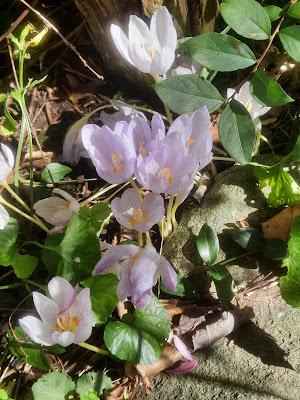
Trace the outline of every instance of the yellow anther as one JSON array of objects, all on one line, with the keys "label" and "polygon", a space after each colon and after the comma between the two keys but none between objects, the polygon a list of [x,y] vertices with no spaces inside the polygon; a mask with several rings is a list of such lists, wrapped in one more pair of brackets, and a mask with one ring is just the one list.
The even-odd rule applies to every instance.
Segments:
[{"label": "yellow anther", "polygon": [[135,208],[132,216],[130,219],[130,223],[132,226],[149,221],[149,217],[143,213],[141,209],[139,208],[136,209]]},{"label": "yellow anther", "polygon": [[60,333],[66,332],[70,332],[75,333],[77,330],[79,323],[79,319],[77,316],[61,315],[57,318],[54,328],[54,330]]},{"label": "yellow anther", "polygon": [[170,185],[174,183],[173,172],[171,168],[165,168],[160,171],[159,172],[157,175],[159,178],[165,178],[168,184]]},{"label": "yellow anther", "polygon": [[112,152],[111,155],[112,162],[113,166],[112,171],[114,173],[119,173],[123,172],[124,168],[123,156],[118,152]]}]

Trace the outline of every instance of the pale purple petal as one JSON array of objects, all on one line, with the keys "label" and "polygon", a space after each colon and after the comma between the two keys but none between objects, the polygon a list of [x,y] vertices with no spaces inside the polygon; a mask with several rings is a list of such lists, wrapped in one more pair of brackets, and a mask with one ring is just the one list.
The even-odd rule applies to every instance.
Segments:
[{"label": "pale purple petal", "polygon": [[12,151],[6,145],[2,144],[1,145],[2,153],[0,153],[0,183],[5,181],[10,173],[14,165],[14,157]]},{"label": "pale purple petal", "polygon": [[43,345],[47,346],[51,346],[55,344],[55,340],[53,340],[52,335],[52,326],[47,324],[32,316],[27,316],[18,320],[19,323],[24,332],[28,335],[33,342]]},{"label": "pale purple petal", "polygon": [[161,255],[160,254],[159,266],[158,264],[159,271],[160,277],[161,275],[161,280],[164,286],[169,289],[175,292],[176,290],[178,280],[177,275],[174,269],[171,265],[166,259],[166,258]]},{"label": "pale purple petal", "polygon": [[38,292],[34,292],[32,293],[33,297],[33,300],[35,307],[43,322],[45,322],[50,325],[54,326],[56,323],[57,317],[59,313],[59,307],[54,301],[43,295]]},{"label": "pale purple petal", "polygon": [[78,344],[78,343],[87,341],[91,335],[92,332],[93,322],[92,314],[91,313],[88,317],[88,315],[80,319],[80,320],[74,339],[74,343]]},{"label": "pale purple petal", "polygon": [[167,373],[181,375],[190,373],[198,364],[198,360],[194,359],[190,361],[188,360],[183,362],[176,368],[167,370]]},{"label": "pale purple petal", "polygon": [[152,133],[151,135],[152,139],[156,140],[160,140],[164,139],[165,135],[165,125],[164,121],[160,115],[158,114],[154,114],[156,115],[153,115],[151,123],[151,129]]},{"label": "pale purple petal", "polygon": [[114,266],[118,262],[125,260],[130,257],[134,256],[139,250],[139,247],[134,245],[119,245],[117,246],[113,246],[108,249],[105,254],[101,259],[96,265],[93,271],[93,275],[96,275],[108,273],[110,268]]},{"label": "pale purple petal", "polygon": [[125,260],[122,265],[119,278],[120,280],[117,289],[117,294],[120,301],[124,301],[127,297],[131,296],[134,290],[134,288],[131,282],[130,276],[131,272],[132,264],[129,260]]},{"label": "pale purple petal", "polygon": [[173,338],[174,344],[177,349],[181,354],[185,360],[193,361],[193,357],[191,353],[188,349],[184,342],[178,336],[174,336]]},{"label": "pale purple petal", "polygon": [[132,119],[129,125],[136,152],[136,154],[141,154],[143,155],[147,154],[147,143],[151,140],[152,136],[151,130],[146,120],[141,117],[137,117],[133,119]]},{"label": "pale purple petal", "polygon": [[70,345],[75,342],[75,337],[74,333],[66,331],[61,333],[57,331],[54,331],[52,335],[54,342],[64,347],[66,347]]},{"label": "pale purple petal", "polygon": [[61,277],[53,277],[48,284],[48,290],[51,297],[53,301],[57,304],[59,308],[59,312],[62,313],[73,305],[75,301],[76,297],[76,291],[70,283],[65,279]]}]

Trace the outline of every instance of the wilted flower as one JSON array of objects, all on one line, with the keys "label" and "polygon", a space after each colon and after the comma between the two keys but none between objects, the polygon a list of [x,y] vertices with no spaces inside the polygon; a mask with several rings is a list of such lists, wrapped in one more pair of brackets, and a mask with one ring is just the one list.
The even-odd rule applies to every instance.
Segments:
[{"label": "wilted flower", "polygon": [[2,153],[0,153],[0,184],[5,181],[11,172],[14,165],[14,157],[12,152],[9,147],[1,143],[1,147]]},{"label": "wilted flower", "polygon": [[145,73],[164,75],[170,68],[174,61],[175,55],[175,51],[177,44],[177,34],[171,16],[166,7],[162,6],[151,17],[150,30],[143,20],[133,15],[130,16],[128,38],[124,33],[119,26],[111,25],[111,35],[118,50],[127,61],[141,71]]},{"label": "wilted flower", "polygon": [[[95,267],[93,273],[95,275],[110,273],[115,273],[119,278],[119,284],[117,290],[118,297],[122,301],[130,296],[133,304],[139,308],[144,308],[150,302],[152,295],[152,288],[156,283],[160,276],[165,287],[173,291],[176,291],[177,281],[177,277],[176,273],[169,262],[162,256],[158,254],[153,246],[149,245],[143,248],[133,245],[118,245],[108,249],[106,253],[101,259]],[[122,261],[122,265],[118,264]]]},{"label": "wilted flower", "polygon": [[8,213],[4,207],[0,204],[0,230],[4,229],[8,223],[10,218]]},{"label": "wilted flower", "polygon": [[185,374],[191,372],[198,364],[198,360],[194,359],[191,353],[188,349],[184,342],[177,336],[174,336],[173,340],[174,344],[177,349],[181,354],[184,360],[178,367],[170,370],[167,372],[174,374]]},{"label": "wilted flower", "polygon": [[111,102],[118,111],[114,112],[115,113],[110,114],[104,111],[101,111],[100,115],[100,119],[103,124],[107,126],[111,129],[113,130],[115,126],[116,123],[121,121],[125,121],[129,123],[133,118],[139,117],[145,120],[146,122],[146,118],[145,116],[142,112],[135,109],[129,106],[125,105],[122,101],[112,100],[111,101]]},{"label": "wilted flower", "polygon": [[192,185],[194,177],[197,171],[199,162],[197,158],[192,154],[187,152],[183,135],[176,132],[171,135],[167,135],[156,148],[151,151],[148,156],[138,155],[135,173],[136,179],[145,189],[150,190],[157,194],[162,193],[176,195],[185,191]]},{"label": "wilted flower", "polygon": [[128,189],[122,194],[121,198],[114,198],[111,203],[112,212],[119,223],[129,229],[133,229],[139,232],[146,232],[163,218],[164,214],[164,200],[159,194],[149,193],[142,198],[135,189]]},{"label": "wilted flower", "polygon": [[62,197],[55,196],[44,199],[39,201],[35,203],[33,207],[37,215],[41,217],[50,224],[55,226],[56,230],[62,229],[69,221],[73,213],[77,213],[80,209],[80,205],[76,199],[75,199],[69,194],[63,190],[58,188],[54,188],[51,194],[57,194]]},{"label": "wilted flower", "polygon": [[82,129],[82,136],[83,144],[88,152],[91,159],[97,171],[98,175],[106,181],[113,184],[117,184],[125,182],[132,177],[136,160],[136,154],[132,138],[130,127],[128,123],[123,121],[116,123],[114,130],[112,130],[106,126],[100,127],[96,125],[92,124],[85,125]]},{"label": "wilted flower", "polygon": [[50,298],[43,295],[38,292],[33,292],[33,299],[35,307],[41,319],[31,316],[27,316],[19,320],[19,324],[27,335],[36,343],[47,346],[51,346],[55,344],[59,344],[66,347],[73,343],[79,343],[85,341],[90,337],[92,330],[92,314],[89,288],[85,288],[78,294],[68,281],[60,277],[55,277],[49,282],[48,287]]},{"label": "wilted flower", "polygon": [[243,84],[238,93],[234,89],[230,88],[227,91],[227,97],[229,98],[233,96],[235,100],[239,101],[247,110],[250,114],[252,118],[257,131],[261,131],[261,122],[259,119],[259,117],[267,113],[271,108],[264,106],[254,99],[250,91],[250,82],[247,81]]}]

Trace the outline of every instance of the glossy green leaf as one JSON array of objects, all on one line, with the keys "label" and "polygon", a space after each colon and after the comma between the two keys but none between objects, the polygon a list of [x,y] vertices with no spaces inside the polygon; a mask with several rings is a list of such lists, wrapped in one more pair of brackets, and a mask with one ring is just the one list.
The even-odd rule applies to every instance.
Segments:
[{"label": "glossy green leaf", "polygon": [[117,293],[116,292],[118,283],[118,279],[115,275],[111,274],[106,274],[91,277],[82,282],[83,286],[90,288],[91,298],[92,304],[92,308],[95,315],[95,322],[98,324],[104,324],[113,311],[117,305],[118,301]]},{"label": "glossy green leaf", "polygon": [[233,240],[242,248],[248,251],[259,251],[263,246],[264,240],[265,240],[261,232],[254,228],[250,227],[244,227],[246,228],[235,229],[230,232],[230,234]]},{"label": "glossy green leaf", "polygon": [[231,301],[234,296],[233,287],[233,280],[231,275],[227,268],[223,266],[219,265],[220,266],[213,266],[209,268],[209,274],[213,281],[215,285],[218,297],[222,304],[226,307],[230,306]]},{"label": "glossy green leaf", "polygon": [[78,380],[76,386],[76,391],[80,396],[80,400],[86,399],[99,399],[98,396],[102,395],[105,390],[109,390],[112,386],[112,382],[111,378],[104,373],[100,372],[93,372],[95,371],[83,374]]},{"label": "glossy green leaf", "polygon": [[58,372],[51,372],[45,375],[44,375],[35,382],[32,387],[32,391],[34,400],[65,400],[67,395],[71,393],[75,388],[75,384],[72,380],[67,374]]},{"label": "glossy green leaf", "polygon": [[288,255],[284,260],[282,266],[287,268],[287,275],[280,279],[280,288],[283,299],[289,304],[294,307],[300,307],[300,217],[296,217],[294,221],[292,226],[290,239],[288,243]]},{"label": "glossy green leaf", "polygon": [[17,251],[16,248],[16,242],[18,234],[18,230],[19,228],[17,220],[13,218],[10,218],[8,223],[5,228],[0,230],[0,264],[4,266],[9,266],[14,258]]},{"label": "glossy green leaf", "polygon": [[265,40],[269,38],[271,34],[271,22],[267,12],[256,0],[223,0],[220,6],[220,11],[222,16],[225,21],[235,32],[244,37],[256,40]]},{"label": "glossy green leaf", "polygon": [[300,3],[298,0],[296,3],[292,4],[288,10],[288,15],[293,18],[298,19],[300,19]]},{"label": "glossy green leaf", "polygon": [[284,49],[291,58],[297,62],[300,62],[300,26],[298,25],[292,25],[294,26],[289,26],[283,29],[279,32],[279,36],[281,41],[284,48]]},{"label": "glossy green leaf", "polygon": [[235,161],[241,164],[249,163],[251,160],[256,138],[255,129],[252,118],[244,106],[236,100],[232,99],[223,112],[220,119],[219,126],[219,131],[221,142],[225,149]]},{"label": "glossy green leaf", "polygon": [[269,166],[252,163],[249,167],[251,171],[258,180],[260,188],[267,188],[268,192],[267,203],[272,207],[277,207],[281,205],[294,205],[300,203],[300,187],[291,175],[286,171],[280,163],[273,166]]},{"label": "glossy green leaf", "polygon": [[41,175],[41,179],[45,182],[50,183],[54,182],[58,182],[73,170],[69,167],[65,165],[58,163],[49,163],[43,170]]},{"label": "glossy green leaf", "polygon": [[31,255],[27,254],[23,255],[17,253],[12,262],[12,264],[14,271],[15,275],[20,279],[26,279],[30,277],[31,275],[35,270],[38,264],[38,259],[35,257]]},{"label": "glossy green leaf", "polygon": [[288,95],[277,81],[275,76],[270,79],[263,70],[259,69],[253,74],[250,87],[251,93],[256,100],[266,106],[271,107],[284,105],[290,102],[295,101]]},{"label": "glossy green leaf", "polygon": [[180,75],[182,76],[173,77],[162,81],[154,85],[154,90],[160,98],[170,109],[178,114],[191,113],[203,106],[206,105],[209,111],[212,112],[219,108],[223,103],[225,101],[213,84],[206,80],[194,75]]},{"label": "glossy green leaf", "polygon": [[256,59],[255,56],[248,46],[243,43],[239,40],[229,35],[213,32],[201,34],[185,42],[183,46],[188,55],[192,57],[203,66],[216,71],[234,71],[240,69],[246,68],[256,63]]},{"label": "glossy green leaf", "polygon": [[218,238],[216,234],[211,227],[206,224],[204,224],[201,229],[196,239],[196,243],[199,254],[202,259],[205,263],[209,265],[213,264],[216,260],[218,256],[219,252],[219,242]]},{"label": "glossy green leaf", "polygon": [[277,20],[281,17],[283,10],[282,8],[274,5],[268,5],[264,7],[264,8],[268,14],[269,18],[270,18],[271,22],[273,22]]}]

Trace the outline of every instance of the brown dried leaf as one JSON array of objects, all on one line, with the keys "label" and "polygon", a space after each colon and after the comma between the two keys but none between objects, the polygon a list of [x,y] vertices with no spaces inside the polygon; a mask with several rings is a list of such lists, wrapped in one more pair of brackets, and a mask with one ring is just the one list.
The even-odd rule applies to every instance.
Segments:
[{"label": "brown dried leaf", "polygon": [[262,231],[265,238],[268,239],[278,238],[286,241],[289,239],[292,223],[295,217],[300,216],[300,205],[296,205],[294,206],[288,207],[283,210],[279,213],[267,221],[262,224]]}]

